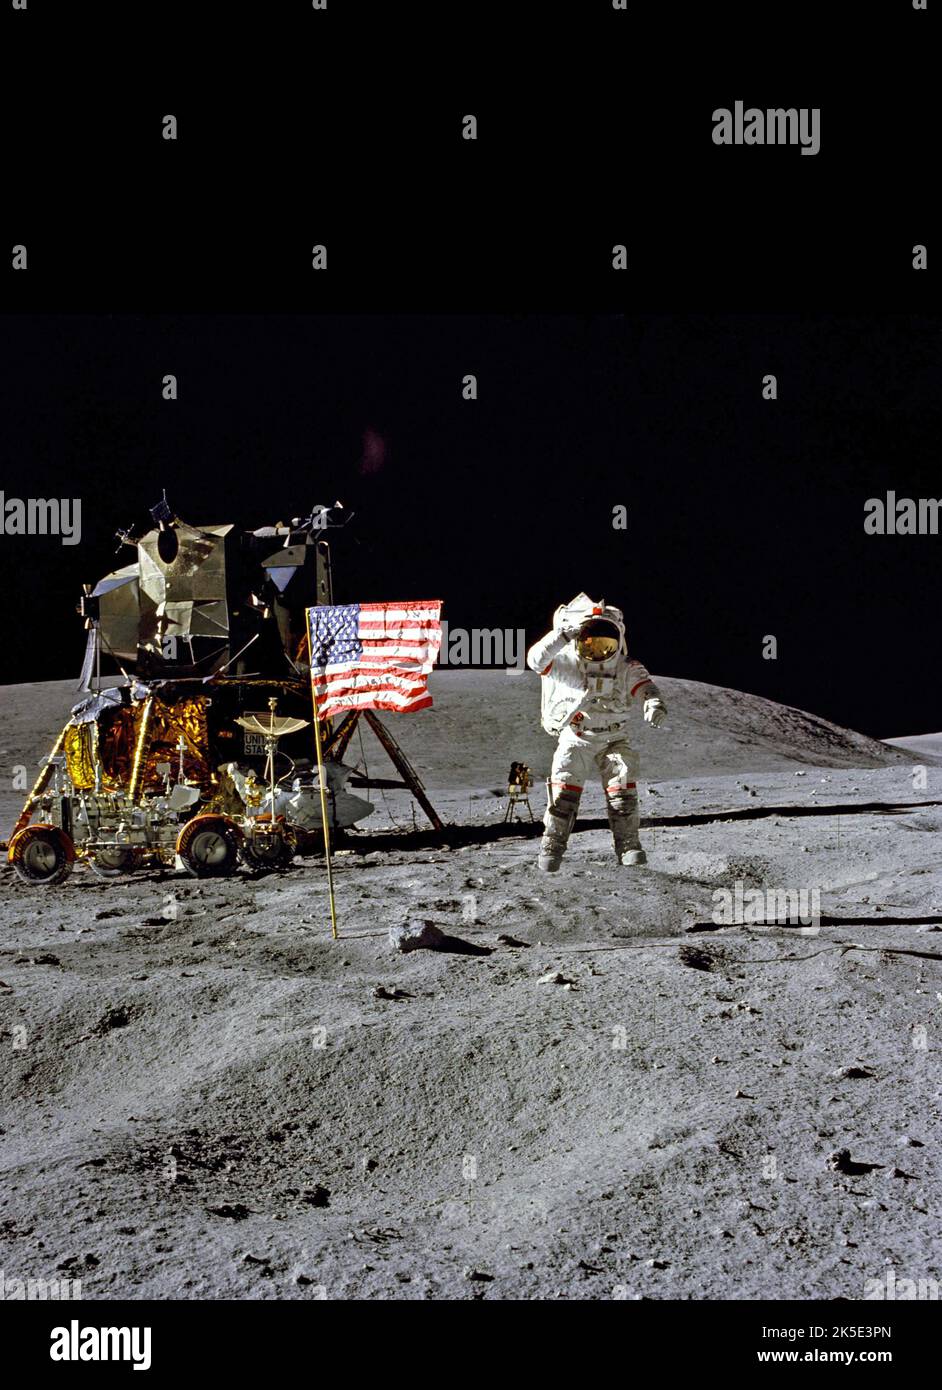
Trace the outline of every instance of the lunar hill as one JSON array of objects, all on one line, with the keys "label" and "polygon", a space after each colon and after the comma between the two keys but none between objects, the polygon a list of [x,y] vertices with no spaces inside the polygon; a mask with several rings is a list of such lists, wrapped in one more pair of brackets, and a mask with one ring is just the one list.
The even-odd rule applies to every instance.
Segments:
[{"label": "lunar hill", "polygon": [[[912,752],[850,731],[809,713],[746,693],[684,679],[658,677],[670,710],[667,725],[655,731],[643,723],[638,710],[633,736],[642,758],[642,779],[655,780],[771,772],[791,767],[871,768],[912,765]],[[458,804],[488,789],[502,788],[511,760],[526,761],[538,777],[547,774],[555,742],[539,727],[539,677],[530,672],[452,671],[434,673],[430,682],[434,705],[412,716],[383,715],[428,788],[452,793]],[[31,785],[40,759],[48,751],[79,696],[71,680],[0,687],[0,764],[8,769],[24,765]],[[372,774],[396,776],[370,733],[365,733],[362,747],[354,740],[347,761],[358,761],[362,753]],[[0,795],[0,829],[7,833],[22,805],[22,793],[5,789]],[[934,746],[919,750],[923,761],[942,762],[942,751]]]}]

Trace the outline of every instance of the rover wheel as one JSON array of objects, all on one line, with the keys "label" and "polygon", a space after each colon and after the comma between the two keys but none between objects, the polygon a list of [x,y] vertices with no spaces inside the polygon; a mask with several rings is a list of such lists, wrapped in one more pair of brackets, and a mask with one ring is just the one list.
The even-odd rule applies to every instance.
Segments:
[{"label": "rover wheel", "polygon": [[92,856],[87,861],[93,872],[100,877],[107,878],[115,878],[133,870],[137,866],[138,855],[134,849],[126,847],[116,846],[99,850]]},{"label": "rover wheel", "polygon": [[22,881],[32,886],[50,886],[62,882],[71,872],[74,856],[68,837],[61,831],[53,827],[26,827],[15,837],[10,847],[9,856],[16,874]]},{"label": "rover wheel", "polygon": [[293,860],[295,851],[293,846],[281,835],[246,838],[242,846],[242,858],[249,869],[257,870],[286,868]]},{"label": "rover wheel", "polygon": [[231,822],[221,817],[199,817],[185,826],[177,842],[177,852],[188,873],[199,878],[227,876],[234,872],[238,864],[240,845],[240,837],[236,828]]}]

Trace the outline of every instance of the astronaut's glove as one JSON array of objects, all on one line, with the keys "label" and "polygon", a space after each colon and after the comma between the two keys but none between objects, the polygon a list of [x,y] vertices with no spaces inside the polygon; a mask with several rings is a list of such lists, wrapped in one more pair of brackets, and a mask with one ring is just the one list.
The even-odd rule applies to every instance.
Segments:
[{"label": "astronaut's glove", "polygon": [[561,625],[555,629],[555,635],[560,638],[565,640],[566,642],[573,641],[578,637],[581,630],[581,625],[574,626],[566,625]]},{"label": "astronaut's glove", "polygon": [[660,699],[652,697],[644,701],[644,707],[643,711],[645,721],[649,723],[656,728],[666,719],[667,715],[666,707]]}]

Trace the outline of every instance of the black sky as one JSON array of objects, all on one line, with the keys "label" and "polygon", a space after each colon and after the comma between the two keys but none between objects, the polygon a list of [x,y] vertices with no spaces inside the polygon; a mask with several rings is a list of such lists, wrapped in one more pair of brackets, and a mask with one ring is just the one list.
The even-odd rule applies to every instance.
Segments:
[{"label": "black sky", "polygon": [[[0,681],[77,675],[85,642],[74,607],[81,586],[131,557],[112,537],[166,491],[183,518],[254,526],[341,498],[357,515],[334,549],[338,600],[441,597],[452,626],[545,630],[554,607],[583,588],[626,608],[633,648],[657,672],[739,687],[884,736],[939,729],[938,536],[865,536],[863,503],[872,496],[939,497],[940,349],[937,279],[937,14],[891,0],[868,7],[811,3],[695,5],[436,6],[267,4],[195,7],[190,0],[45,1],[20,12],[0,5],[2,190],[0,260],[0,488],[9,496],[82,496],[83,544],[65,548],[55,538],[0,536],[4,607]],[[820,109],[821,149],[716,147],[712,112],[739,101]],[[29,245],[29,271],[13,270],[9,247]],[[329,271],[312,270],[313,245],[329,246]],[[179,400],[161,399],[164,374],[179,377]],[[761,400],[764,374],[778,376],[778,401]],[[479,400],[461,399],[465,374],[478,376]],[[913,270],[914,245],[929,246],[929,270]],[[613,270],[613,245],[628,247],[627,270]],[[461,136],[467,112],[479,120],[478,140]],[[762,659],[765,636],[778,638],[778,660]],[[179,121],[176,141],[162,136],[166,112]],[[611,527],[617,505],[628,507],[627,531]]]},{"label": "black sky", "polygon": [[[0,321],[0,484],[8,496],[81,496],[83,543],[67,548],[55,538],[2,536],[0,555],[7,619],[0,669],[2,682],[71,676],[79,670],[84,641],[74,605],[80,586],[132,557],[111,539],[166,490],[176,510],[189,521],[259,525],[341,498],[357,515],[347,531],[334,536],[337,601],[441,597],[451,626],[525,628],[530,642],[546,628],[555,605],[584,589],[625,607],[633,648],[655,671],[749,690],[880,736],[935,730],[940,726],[938,627],[939,536],[867,536],[863,503],[871,496],[939,497],[940,324],[919,316],[699,315],[472,316],[12,315]],[[179,400],[162,400],[162,377],[178,376]],[[479,400],[462,400],[462,377],[477,375]],[[779,400],[762,400],[762,377],[777,375]],[[627,506],[628,530],[612,529],[612,509]],[[778,638],[777,660],[762,659],[763,637]]]}]

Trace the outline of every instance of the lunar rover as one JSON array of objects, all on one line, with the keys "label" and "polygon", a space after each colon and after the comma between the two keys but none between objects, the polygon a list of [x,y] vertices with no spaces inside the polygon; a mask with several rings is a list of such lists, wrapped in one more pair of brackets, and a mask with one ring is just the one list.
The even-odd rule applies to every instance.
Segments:
[{"label": "lunar rover", "polygon": [[[145,753],[157,740],[166,752],[166,730],[194,716],[186,700],[176,702],[131,688],[129,702],[97,699],[78,707],[45,765],[41,780],[30,799],[31,818],[17,828],[9,843],[9,858],[19,879],[34,885],[55,884],[67,877],[77,859],[86,862],[98,876],[109,878],[150,866],[179,867],[199,878],[233,874],[240,863],[253,870],[285,868],[299,852],[317,845],[322,824],[318,773],[278,772],[278,740],[305,727],[310,721],[276,715],[277,697],[270,697],[268,712],[239,717],[235,724],[261,736],[267,745],[266,780],[235,761],[220,764],[208,777],[195,768],[186,736],[179,734],[173,759]],[[333,829],[369,813],[370,804],[342,790],[351,770],[336,762],[324,763],[326,797]],[[123,721],[138,726],[129,780],[115,773],[108,752]],[[145,788],[145,767],[152,769]]]}]

